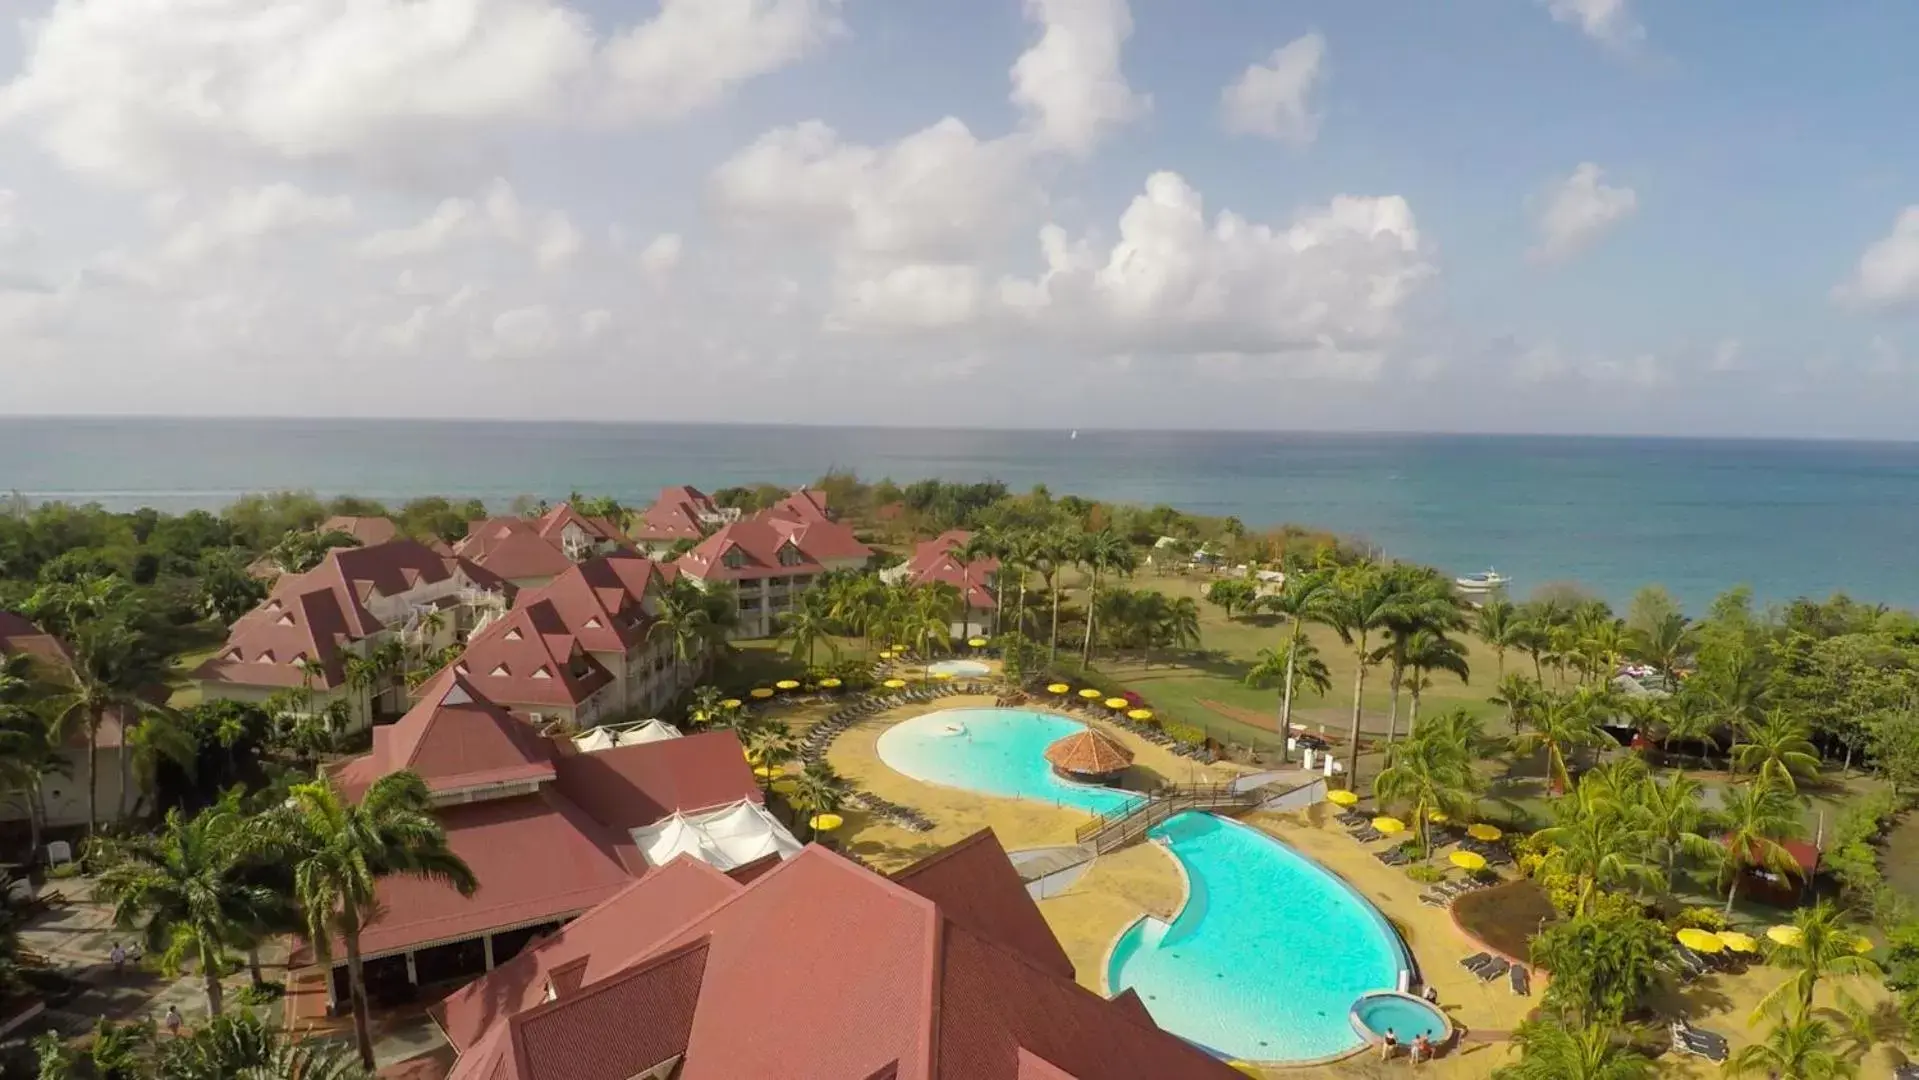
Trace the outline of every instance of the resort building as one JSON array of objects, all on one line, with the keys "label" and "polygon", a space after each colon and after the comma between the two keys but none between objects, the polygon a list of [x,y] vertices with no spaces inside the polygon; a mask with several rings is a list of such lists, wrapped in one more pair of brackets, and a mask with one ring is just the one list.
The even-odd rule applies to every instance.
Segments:
[{"label": "resort building", "polygon": [[867,566],[875,554],[848,527],[822,516],[811,516],[803,509],[814,504],[801,492],[762,514],[724,526],[679,558],[673,565],[698,586],[724,581],[737,589],[739,610],[735,638],[770,637],[779,632],[779,618],[826,571],[857,570]]},{"label": "resort building", "polygon": [[448,1080],[736,1080],[748,1077],[994,1080],[1228,1080],[1243,1075],[1224,1062],[1159,1028],[1131,991],[1109,1001],[1075,983],[1075,970],[991,832],[982,832],[888,878],[815,845],[780,863],[769,859],[727,873],[690,858],[677,859],[618,891],[575,921],[431,1010],[458,1055]]},{"label": "resort building", "polygon": [[205,698],[262,702],[280,690],[301,690],[308,708],[316,713],[335,701],[347,701],[352,728],[369,727],[376,712],[398,713],[405,708],[405,690],[397,671],[388,672],[372,686],[356,686],[349,677],[348,658],[370,659],[385,642],[398,642],[415,653],[430,653],[462,642],[475,628],[508,609],[512,586],[466,559],[438,552],[414,540],[397,540],[369,547],[333,549],[313,571],[279,577],[266,600],[234,624],[223,647],[192,674]]},{"label": "resort building", "polygon": [[640,549],[650,555],[663,555],[679,544],[694,544],[713,532],[740,519],[741,515],[737,508],[720,507],[703,491],[687,485],[664,488],[653,504],[636,516],[628,536]]},{"label": "resort building", "polygon": [[[87,750],[85,733],[76,727],[60,751],[67,768],[44,778],[41,792],[42,824],[55,828],[82,825],[87,821]],[[27,656],[33,663],[57,670],[71,664],[71,654],[64,642],[45,632],[23,616],[0,609],[0,659]],[[94,778],[97,812],[104,821],[118,818],[121,801],[122,722],[118,713],[108,713],[96,729],[98,773]],[[0,796],[0,822],[28,821],[32,811],[26,791],[9,791]]]},{"label": "resort building", "polygon": [[400,538],[398,526],[387,517],[339,515],[328,519],[320,525],[318,532],[323,535],[336,532],[352,536],[363,547],[369,547],[390,542]]},{"label": "resort building", "polygon": [[995,582],[1000,563],[988,556],[965,561],[960,554],[971,540],[973,534],[964,530],[951,530],[917,545],[912,555],[905,563],[882,572],[881,577],[889,584],[908,583],[918,585],[941,583],[952,586],[960,595],[960,608],[949,631],[955,638],[963,638],[990,632],[989,624],[996,614]]},{"label": "resort building", "polygon": [[623,541],[618,525],[604,519],[582,515],[563,502],[534,519],[513,516],[493,517],[470,523],[467,535],[454,546],[453,551],[522,589],[546,585],[574,564],[622,549]]},{"label": "resort building", "polygon": [[[561,721],[584,728],[617,716],[651,717],[680,695],[704,669],[704,662],[675,664],[672,641],[656,632],[659,592],[676,574],[673,568],[626,551],[597,557],[567,569],[546,585],[518,593],[515,612],[527,611],[525,619],[489,628],[474,639],[461,661],[492,699],[539,723]],[[514,666],[547,664],[579,673],[570,678],[518,680],[514,675]],[[578,648],[611,678],[609,683],[592,676],[588,665],[564,662]],[[497,669],[506,672],[498,685],[487,681]]]},{"label": "resort building", "polygon": [[[426,683],[416,705],[397,723],[375,729],[373,750],[334,769],[329,778],[346,798],[357,798],[380,777],[406,769],[420,776],[431,793],[450,849],[474,871],[479,889],[469,898],[437,882],[402,876],[380,879],[375,916],[362,933],[365,979],[375,1002],[409,1000],[417,987],[471,979],[511,959],[534,941],[659,871],[647,861],[647,843],[662,821],[730,815],[764,824],[761,796],[735,735],[720,731],[580,753],[569,739],[547,739],[483,695],[469,678],[449,669]],[[343,948],[335,946],[327,974],[328,1005],[334,1009],[346,1000]],[[799,847],[781,827],[762,847],[772,855]],[[310,978],[317,964],[311,948],[300,948],[292,965]]]},{"label": "resort building", "polygon": [[558,546],[568,559],[578,562],[597,554],[609,553],[623,545],[625,539],[619,525],[607,519],[583,515],[574,510],[569,502],[561,502],[534,521],[538,535]]}]

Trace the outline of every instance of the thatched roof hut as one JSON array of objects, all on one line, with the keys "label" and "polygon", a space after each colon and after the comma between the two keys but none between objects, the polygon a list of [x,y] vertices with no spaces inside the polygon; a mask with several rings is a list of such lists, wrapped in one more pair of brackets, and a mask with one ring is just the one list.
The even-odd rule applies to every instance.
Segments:
[{"label": "thatched roof hut", "polygon": [[1111,737],[1089,727],[1077,733],[1065,737],[1049,745],[1044,756],[1056,771],[1072,779],[1084,781],[1105,782],[1115,778],[1133,763],[1132,751]]}]

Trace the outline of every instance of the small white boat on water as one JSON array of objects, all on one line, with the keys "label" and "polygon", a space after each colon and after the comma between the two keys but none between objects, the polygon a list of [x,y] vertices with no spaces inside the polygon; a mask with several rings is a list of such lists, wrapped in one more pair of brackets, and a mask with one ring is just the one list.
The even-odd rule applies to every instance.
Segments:
[{"label": "small white boat on water", "polygon": [[1484,596],[1503,590],[1509,579],[1491,568],[1481,573],[1455,578],[1455,586],[1470,597]]}]

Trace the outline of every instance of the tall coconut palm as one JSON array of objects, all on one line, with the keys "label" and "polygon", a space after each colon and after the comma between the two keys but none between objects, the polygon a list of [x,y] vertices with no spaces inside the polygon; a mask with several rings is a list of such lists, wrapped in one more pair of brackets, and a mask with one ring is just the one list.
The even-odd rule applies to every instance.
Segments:
[{"label": "tall coconut palm", "polygon": [[1413,738],[1388,747],[1385,766],[1374,779],[1373,790],[1376,801],[1383,807],[1405,808],[1424,857],[1431,857],[1431,816],[1439,812],[1461,821],[1471,818],[1475,805],[1476,779],[1468,746],[1446,738]]},{"label": "tall coconut palm", "polygon": [[1858,950],[1864,937],[1844,926],[1845,912],[1823,899],[1811,907],[1798,909],[1792,922],[1797,932],[1791,944],[1771,943],[1769,951],[1769,962],[1794,974],[1765,997],[1754,1012],[1754,1018],[1769,1012],[1803,1021],[1810,1013],[1817,984],[1828,975],[1884,978],[1884,973],[1876,962]]},{"label": "tall coconut palm", "polygon": [[1521,624],[1516,607],[1504,597],[1494,597],[1482,604],[1473,615],[1474,633],[1495,653],[1496,665],[1495,680],[1503,682],[1505,675],[1505,657],[1507,652],[1519,644]]},{"label": "tall coconut palm", "polygon": [[787,724],[776,720],[761,720],[749,728],[744,735],[745,751],[754,763],[763,789],[770,786],[773,776],[785,764],[797,757],[797,744]]},{"label": "tall coconut palm", "polygon": [[1546,755],[1550,785],[1555,794],[1562,794],[1571,788],[1571,781],[1567,763],[1568,755],[1579,748],[1602,745],[1609,739],[1599,727],[1596,712],[1598,696],[1581,688],[1572,692],[1546,693],[1535,706],[1527,719],[1530,729],[1514,739],[1515,749],[1522,754],[1544,749]]},{"label": "tall coconut palm", "polygon": [[680,685],[682,666],[701,655],[712,639],[713,618],[701,588],[682,576],[676,578],[663,591],[658,601],[657,620],[648,631],[650,636],[659,636],[670,643],[674,673],[674,685]]},{"label": "tall coconut palm", "polygon": [[1432,684],[1428,673],[1442,671],[1454,675],[1463,683],[1470,682],[1470,668],[1464,645],[1436,628],[1420,627],[1405,639],[1403,656],[1407,666],[1409,702],[1407,730],[1410,734],[1416,732],[1419,708],[1423,691]]},{"label": "tall coconut palm", "polygon": [[[1281,682],[1280,724],[1282,764],[1285,760],[1285,740],[1290,738],[1292,705],[1297,685],[1317,685],[1312,679],[1297,679],[1290,665],[1307,658],[1304,644],[1310,644],[1304,633],[1306,625],[1314,619],[1317,610],[1335,587],[1332,571],[1318,568],[1295,567],[1286,571],[1284,580],[1279,591],[1261,601],[1262,608],[1289,619],[1288,640],[1283,652],[1289,667]],[[1261,652],[1262,659],[1275,651],[1267,650]],[[1328,693],[1329,685],[1319,692]]]},{"label": "tall coconut palm", "polygon": [[348,802],[325,780],[293,786],[286,805],[267,822],[269,848],[292,873],[295,898],[304,918],[306,937],[323,966],[331,964],[336,937],[345,950],[356,1042],[363,1066],[375,1068],[360,945],[362,933],[374,913],[378,881],[397,874],[439,881],[470,897],[479,886],[469,867],[447,847],[445,833],[431,811],[432,801],[425,783],[412,772],[396,772],[376,780],[355,803]]},{"label": "tall coconut palm", "polygon": [[1444,632],[1461,626],[1464,620],[1452,584],[1430,569],[1408,565],[1393,565],[1383,571],[1386,582],[1397,594],[1386,621],[1387,637],[1375,655],[1378,660],[1389,664],[1389,710],[1387,740],[1390,744],[1396,737],[1401,691],[1409,663],[1408,654],[1412,637],[1422,631]]},{"label": "tall coconut palm", "polygon": [[1534,679],[1519,673],[1512,673],[1502,677],[1489,700],[1494,704],[1504,707],[1514,740],[1519,738],[1525,725],[1529,724],[1533,712],[1545,699],[1545,689]]},{"label": "tall coconut palm", "polygon": [[1763,868],[1782,875],[1798,875],[1797,862],[1780,841],[1797,837],[1803,830],[1797,801],[1791,793],[1773,784],[1761,780],[1730,787],[1724,793],[1721,817],[1725,827],[1726,866],[1730,880],[1725,907],[1726,914],[1731,915],[1744,869]]},{"label": "tall coconut palm", "polygon": [[1002,573],[1012,573],[1017,589],[1015,607],[1015,629],[1026,634],[1025,614],[1029,577],[1042,554],[1042,538],[1040,533],[1029,531],[1010,532],[1003,538]]},{"label": "tall coconut palm", "polygon": [[1057,661],[1057,654],[1060,601],[1059,575],[1066,565],[1073,561],[1081,545],[1079,535],[1056,529],[1043,532],[1037,537],[1033,550],[1036,570],[1042,577],[1049,595],[1051,607],[1048,662],[1050,666]]},{"label": "tall coconut palm", "polygon": [[1132,546],[1121,536],[1109,528],[1086,534],[1080,550],[1080,557],[1091,573],[1086,604],[1087,615],[1082,655],[1082,665],[1091,665],[1094,643],[1094,626],[1100,591],[1105,575],[1130,573],[1138,562]]},{"label": "tall coconut palm", "polygon": [[1702,804],[1703,788],[1697,781],[1676,770],[1664,780],[1653,778],[1638,788],[1634,805],[1663,865],[1669,882],[1677,871],[1681,860],[1688,858],[1715,864],[1723,857],[1724,849],[1710,838],[1715,830],[1715,818]]},{"label": "tall coconut palm", "polygon": [[808,832],[816,838],[818,831],[811,822],[820,815],[838,813],[853,788],[826,761],[807,762],[794,782],[792,801],[794,807],[807,815]]},{"label": "tall coconut palm", "polygon": [[1292,701],[1302,688],[1311,688],[1319,697],[1329,693],[1332,687],[1330,673],[1315,644],[1310,638],[1296,636],[1276,649],[1263,649],[1259,651],[1256,662],[1243,678],[1246,685],[1256,687],[1279,687],[1280,711],[1281,763],[1286,761],[1285,741],[1290,737],[1290,716]]},{"label": "tall coconut palm", "polygon": [[1330,627],[1353,652],[1355,667],[1347,773],[1349,786],[1357,783],[1357,761],[1360,744],[1363,695],[1367,671],[1376,661],[1372,644],[1401,612],[1404,596],[1376,565],[1361,564],[1340,570],[1334,587],[1314,611],[1315,619]]},{"label": "tall coconut palm", "polygon": [[229,949],[244,944],[254,929],[273,921],[284,900],[248,873],[247,858],[251,849],[248,818],[234,804],[220,804],[188,819],[177,808],[168,812],[162,829],[155,835],[135,835],[103,842],[96,894],[112,906],[116,923],[125,930],[139,930],[147,953],[158,956],[169,975],[176,974],[184,961],[191,958],[202,980],[209,1016],[220,1015],[223,1001],[222,977],[229,971]]},{"label": "tall coconut palm", "polygon": [[1682,614],[1671,611],[1650,627],[1637,627],[1628,635],[1627,648],[1630,655],[1658,671],[1664,680],[1668,691],[1678,689],[1677,669],[1693,651],[1693,630],[1689,620]]},{"label": "tall coconut palm", "polygon": [[1554,1018],[1542,1018],[1525,1022],[1513,1033],[1513,1041],[1520,1051],[1520,1061],[1493,1071],[1494,1080],[1650,1080],[1657,1072],[1653,1062],[1616,1038],[1613,1025],[1597,1024],[1575,1029],[1567,1027]]},{"label": "tall coconut palm", "polygon": [[831,597],[824,593],[811,591],[801,596],[800,601],[779,616],[780,636],[790,642],[790,655],[797,660],[803,658],[809,667],[814,665],[817,646],[824,640],[830,652],[837,659],[839,647],[832,637]]},{"label": "tall coconut palm", "polygon": [[[126,621],[109,615],[79,626],[74,637],[72,663],[51,668],[60,682],[51,704],[55,714],[54,737],[62,740],[77,728],[84,731],[87,744],[87,821],[89,838],[98,834],[98,746],[100,725],[110,716],[117,718],[125,732],[132,730],[145,716],[167,712],[163,694],[155,691],[168,685],[172,677],[169,664],[143,632]],[[130,789],[131,758],[122,754],[122,806]]]},{"label": "tall coconut palm", "polygon": [[1839,1048],[1839,1032],[1828,1021],[1808,1016],[1783,1021],[1770,1030],[1763,1041],[1742,1047],[1727,1061],[1724,1072],[1730,1076],[1754,1075],[1795,1080],[1847,1080],[1858,1075],[1858,1064]]},{"label": "tall coconut palm", "polygon": [[25,810],[28,823],[30,851],[39,851],[46,819],[45,782],[50,776],[64,775],[68,768],[66,758],[55,741],[55,731],[44,714],[44,699],[50,689],[41,677],[41,666],[32,656],[23,655],[0,655],[0,796],[17,794]]},{"label": "tall coconut palm", "polygon": [[1770,781],[1790,792],[1796,790],[1795,778],[1816,776],[1820,766],[1816,748],[1809,738],[1809,726],[1779,710],[1772,710],[1764,720],[1746,727],[1743,732],[1744,741],[1734,745],[1732,749],[1734,763],[1741,770],[1756,774],[1761,781]]}]

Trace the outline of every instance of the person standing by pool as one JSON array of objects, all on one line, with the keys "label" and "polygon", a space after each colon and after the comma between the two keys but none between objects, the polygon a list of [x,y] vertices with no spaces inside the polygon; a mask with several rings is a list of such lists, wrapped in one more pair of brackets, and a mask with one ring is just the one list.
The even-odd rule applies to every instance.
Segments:
[{"label": "person standing by pool", "polygon": [[1410,1058],[1414,1066],[1431,1057],[1432,1051],[1432,1044],[1425,1033],[1421,1032],[1415,1038],[1412,1044]]},{"label": "person standing by pool", "polygon": [[1385,1033],[1381,1045],[1381,1061],[1390,1061],[1396,1053],[1398,1042],[1394,1029],[1388,1028]]}]

